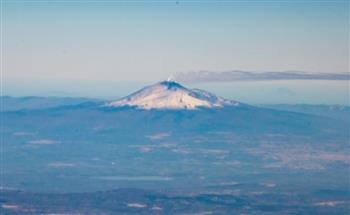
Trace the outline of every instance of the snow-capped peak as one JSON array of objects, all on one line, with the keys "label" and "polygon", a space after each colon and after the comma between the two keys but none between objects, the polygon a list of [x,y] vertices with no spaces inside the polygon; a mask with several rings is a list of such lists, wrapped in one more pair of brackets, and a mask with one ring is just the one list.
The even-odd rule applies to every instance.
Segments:
[{"label": "snow-capped peak", "polygon": [[177,82],[168,80],[169,81],[163,81],[153,85],[144,88],[130,95],[119,100],[110,102],[105,105],[111,107],[129,106],[133,106],[142,109],[195,109],[199,107],[205,107],[209,108],[216,107],[221,107],[225,105],[239,105],[240,103],[215,96],[214,94],[202,90],[194,89],[188,89],[183,86]]}]

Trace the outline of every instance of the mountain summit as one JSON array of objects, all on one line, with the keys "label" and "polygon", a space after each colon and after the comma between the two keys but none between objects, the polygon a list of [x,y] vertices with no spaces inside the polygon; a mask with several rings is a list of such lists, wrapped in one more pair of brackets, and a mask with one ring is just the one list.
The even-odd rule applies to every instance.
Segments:
[{"label": "mountain summit", "polygon": [[222,107],[228,105],[240,105],[240,103],[235,101],[225,99],[203,90],[195,89],[189,89],[176,82],[168,80],[169,81],[163,81],[150,86],[148,86],[128,96],[115,101],[110,102],[106,104],[106,106],[113,107],[129,106],[133,106],[142,109],[196,109],[199,107],[205,107],[209,108]]}]

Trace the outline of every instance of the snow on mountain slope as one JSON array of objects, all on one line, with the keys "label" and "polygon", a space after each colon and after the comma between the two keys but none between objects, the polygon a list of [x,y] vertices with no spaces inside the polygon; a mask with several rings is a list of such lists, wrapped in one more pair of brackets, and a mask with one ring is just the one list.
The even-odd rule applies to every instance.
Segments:
[{"label": "snow on mountain slope", "polygon": [[196,89],[188,89],[184,87],[178,83],[173,81],[164,81],[159,83],[146,87],[130,95],[119,100],[110,102],[106,104],[106,106],[113,107],[129,106],[133,106],[142,109],[195,109],[199,107],[205,107],[209,108],[216,107],[221,107],[225,105],[239,105],[240,103],[235,101],[229,100],[219,97],[218,97],[211,93],[202,90]]}]

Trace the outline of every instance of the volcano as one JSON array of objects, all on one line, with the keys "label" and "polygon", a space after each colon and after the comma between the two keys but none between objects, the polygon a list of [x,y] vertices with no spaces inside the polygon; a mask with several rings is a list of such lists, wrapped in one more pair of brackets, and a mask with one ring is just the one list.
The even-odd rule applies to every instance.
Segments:
[{"label": "volcano", "polygon": [[113,107],[130,106],[135,107],[141,109],[188,109],[193,110],[197,109],[201,107],[210,108],[220,108],[226,106],[236,106],[243,105],[239,102],[235,101],[226,99],[215,95],[209,92],[203,90],[197,89],[189,89],[176,82],[172,81],[163,81],[153,85],[145,87],[138,91],[130,95],[115,101],[110,102],[106,103],[106,106]]}]

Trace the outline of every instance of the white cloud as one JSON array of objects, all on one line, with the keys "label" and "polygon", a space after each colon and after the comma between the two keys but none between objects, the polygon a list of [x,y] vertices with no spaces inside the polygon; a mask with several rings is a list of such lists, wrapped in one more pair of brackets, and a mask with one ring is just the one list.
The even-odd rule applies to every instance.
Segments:
[{"label": "white cloud", "polygon": [[37,140],[33,140],[27,142],[30,144],[41,145],[50,145],[59,143],[59,141],[52,140],[48,139],[41,139]]},{"label": "white cloud", "polygon": [[127,206],[133,208],[145,208],[148,206],[146,204],[136,203],[128,203]]}]

